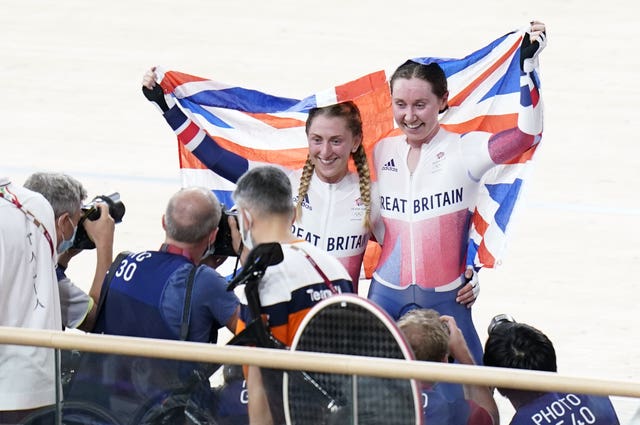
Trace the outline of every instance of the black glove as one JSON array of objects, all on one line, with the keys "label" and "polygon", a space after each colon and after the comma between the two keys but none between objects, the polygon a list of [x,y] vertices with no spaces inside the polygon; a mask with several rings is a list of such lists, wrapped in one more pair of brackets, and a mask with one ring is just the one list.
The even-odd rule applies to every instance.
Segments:
[{"label": "black glove", "polygon": [[149,89],[142,85],[142,91],[144,95],[148,100],[156,105],[163,113],[167,112],[170,108],[167,103],[164,93],[160,85],[156,84],[153,89]]},{"label": "black glove", "polygon": [[538,55],[543,50],[546,45],[546,31],[543,31],[539,36],[538,40],[531,42],[529,33],[525,33],[520,49],[520,68],[525,72],[531,72],[538,66]]}]

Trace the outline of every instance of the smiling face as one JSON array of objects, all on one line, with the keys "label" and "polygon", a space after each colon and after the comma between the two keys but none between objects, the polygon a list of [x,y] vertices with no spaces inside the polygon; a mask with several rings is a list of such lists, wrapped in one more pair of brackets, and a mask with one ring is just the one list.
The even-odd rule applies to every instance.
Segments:
[{"label": "smiling face", "polygon": [[394,81],[392,87],[392,106],[395,121],[406,136],[409,144],[416,147],[429,142],[439,130],[438,114],[447,107],[448,92],[439,97],[435,94],[431,83],[419,78],[413,77],[411,78],[399,78]]},{"label": "smiling face", "polygon": [[348,162],[352,153],[356,151],[362,140],[361,135],[355,135],[348,124],[347,118],[339,116],[332,116],[325,114],[321,114],[314,117],[307,130],[307,136],[309,148],[309,157],[313,165],[316,175],[323,181],[329,183],[339,182],[348,172]]}]

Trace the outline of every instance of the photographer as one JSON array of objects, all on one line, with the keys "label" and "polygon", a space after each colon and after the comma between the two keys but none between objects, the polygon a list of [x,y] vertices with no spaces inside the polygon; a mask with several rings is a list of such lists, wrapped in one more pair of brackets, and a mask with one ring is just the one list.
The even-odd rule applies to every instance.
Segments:
[{"label": "photographer", "polygon": [[[9,179],[0,176],[0,285],[0,326],[53,330],[59,330],[61,326],[61,312],[58,289],[54,271],[55,259],[54,233],[55,223],[53,209],[43,196],[13,183]],[[55,352],[51,348],[0,344],[0,420],[0,424],[6,425],[22,423],[25,418],[39,408],[53,405],[56,399],[55,388]]]},{"label": "photographer", "polygon": [[98,302],[103,280],[113,259],[114,219],[110,216],[107,204],[98,202],[97,206],[100,210],[100,217],[96,220],[84,220],[83,224],[87,234],[96,247],[96,267],[93,280],[88,295],[74,284],[66,277],[65,272],[71,258],[78,254],[81,250],[72,249],[79,223],[82,217],[82,202],[87,196],[87,192],[80,182],[73,177],[60,173],[37,172],[28,177],[23,186],[44,196],[54,209],[56,245],[58,255],[56,273],[59,286],[63,325],[69,328],[77,328],[89,332],[93,327],[95,322]]},{"label": "photographer", "polygon": [[[447,363],[450,355],[461,364],[475,365],[474,360],[462,334],[453,317],[441,315],[433,309],[414,309],[404,314],[397,323],[398,327],[404,334],[407,341],[411,347],[417,360]],[[489,388],[484,386],[448,384],[451,388],[457,389],[458,397],[452,400],[446,398],[438,389],[440,383],[422,382],[423,411],[425,423],[432,425],[463,425],[467,424],[480,425],[499,424],[499,419],[497,406]],[[447,391],[448,395],[456,393],[456,391]]]},{"label": "photographer", "polygon": [[[511,421],[511,425],[528,425],[567,424],[618,425],[619,421],[609,398],[591,395],[528,391],[498,387],[499,392],[509,399],[516,411]],[[554,346],[547,336],[537,329],[525,324],[516,322],[508,315],[497,315],[492,321],[488,331],[489,335],[485,345],[484,364],[489,366],[550,372],[557,372],[556,357]]]},{"label": "photographer", "polygon": [[[297,329],[306,313],[323,298],[336,293],[352,293],[352,286],[349,274],[337,259],[319,248],[304,240],[296,239],[290,229],[296,214],[291,199],[291,184],[286,174],[280,169],[269,166],[260,166],[247,171],[238,181],[233,197],[238,209],[237,221],[241,238],[246,251],[265,243],[280,243],[284,256],[280,263],[267,268],[259,287],[259,298],[262,317],[267,319],[266,325],[274,337],[284,346],[290,346]],[[250,366],[247,373],[248,405],[250,423],[254,425],[280,423],[284,420],[282,405],[282,372]],[[260,321],[260,317],[252,317],[245,292],[238,287],[239,297],[244,306],[237,331],[241,331],[253,319]],[[244,268],[248,258],[243,254],[242,259]]]},{"label": "photographer", "polygon": [[[217,343],[218,330],[226,326],[231,331],[235,330],[239,309],[239,302],[235,295],[227,290],[227,282],[213,268],[199,264],[204,253],[208,252],[216,237],[221,211],[220,203],[210,190],[200,187],[188,187],[172,195],[162,216],[163,242],[157,248],[120,256],[115,261],[115,272],[105,279],[103,301],[93,332],[111,335],[211,343]],[[177,393],[187,396],[199,414],[207,415],[215,405],[209,380],[210,372],[208,366],[175,360],[93,353],[85,357],[85,361],[76,374],[67,399],[94,402],[129,420],[139,407],[159,397]],[[108,363],[113,369],[104,368]],[[185,414],[184,410],[175,414]]]}]

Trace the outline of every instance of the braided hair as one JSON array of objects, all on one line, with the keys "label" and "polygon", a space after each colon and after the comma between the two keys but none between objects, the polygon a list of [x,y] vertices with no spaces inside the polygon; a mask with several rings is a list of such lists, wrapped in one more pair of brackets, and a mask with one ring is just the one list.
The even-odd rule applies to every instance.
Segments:
[{"label": "braided hair", "polygon": [[[305,130],[308,135],[313,120],[318,116],[323,115],[331,117],[339,117],[345,119],[347,126],[352,133],[354,137],[362,137],[362,121],[359,110],[355,103],[351,101],[344,102],[324,107],[312,108],[309,112]],[[370,228],[371,196],[370,189],[371,185],[370,178],[370,172],[366,154],[362,142],[357,149],[352,155],[358,173],[361,199],[366,208],[364,223],[367,228]],[[314,166],[309,156],[308,156],[303,169],[298,190],[298,198],[296,206],[296,216],[299,221],[302,214],[302,203],[305,196],[308,192],[310,183],[314,170]]]}]

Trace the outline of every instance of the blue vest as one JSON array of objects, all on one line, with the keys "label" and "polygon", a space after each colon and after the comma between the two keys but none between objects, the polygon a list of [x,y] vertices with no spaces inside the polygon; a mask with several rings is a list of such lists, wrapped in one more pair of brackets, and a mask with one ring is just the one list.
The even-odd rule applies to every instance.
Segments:
[{"label": "blue vest", "polygon": [[557,393],[548,393],[519,408],[511,421],[511,425],[554,425],[559,424],[568,425],[579,424],[602,425],[619,425],[619,421],[609,398],[589,395]]},{"label": "blue vest", "polygon": [[[83,353],[81,363],[65,398],[69,400],[87,400],[100,405],[115,413],[125,423],[142,420],[135,415],[142,414],[141,406],[160,408],[164,396],[173,391],[181,392],[188,387],[191,399],[204,408],[213,408],[212,394],[208,380],[194,374],[199,368],[198,364],[192,362],[94,353]],[[130,254],[121,261],[114,274],[93,332],[116,335],[178,340],[180,323],[168,323],[163,313],[163,296],[170,282],[185,283],[194,265],[184,256],[164,252],[147,251]],[[174,308],[182,312],[184,304],[184,296],[175,302]]]},{"label": "blue vest", "polygon": [[127,256],[122,262],[116,271],[108,289],[108,293],[97,320],[94,332],[115,335],[179,340],[179,335],[171,329],[171,325],[167,323],[162,313],[161,304],[163,294],[168,281],[175,272],[182,268],[189,269],[194,265],[183,256],[164,252],[148,251]]}]

